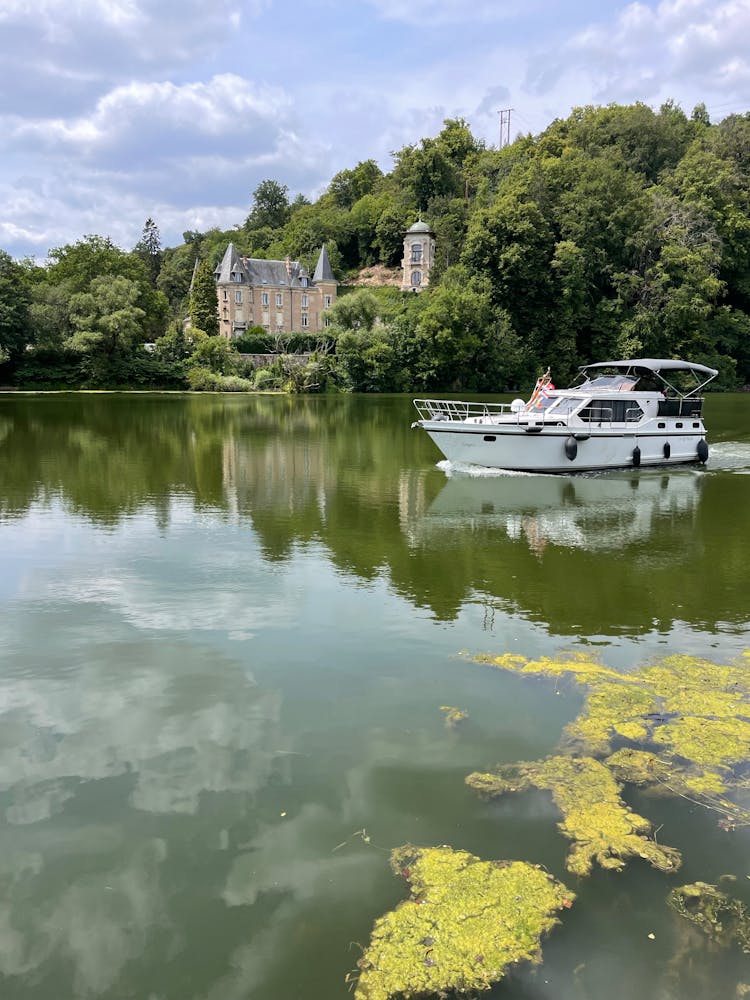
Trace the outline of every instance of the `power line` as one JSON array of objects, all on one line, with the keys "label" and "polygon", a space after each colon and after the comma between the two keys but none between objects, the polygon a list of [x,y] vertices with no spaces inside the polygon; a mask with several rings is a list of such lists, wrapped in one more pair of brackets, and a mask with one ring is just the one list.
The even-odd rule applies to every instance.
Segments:
[{"label": "power line", "polygon": [[515,109],[508,108],[497,111],[500,117],[499,122],[500,148],[510,144],[511,112]]}]

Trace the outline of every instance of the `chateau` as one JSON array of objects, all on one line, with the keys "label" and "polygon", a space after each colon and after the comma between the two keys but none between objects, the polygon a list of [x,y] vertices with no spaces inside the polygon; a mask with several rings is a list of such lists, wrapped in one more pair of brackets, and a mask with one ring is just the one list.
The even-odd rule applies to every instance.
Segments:
[{"label": "chateau", "polygon": [[325,329],[329,324],[329,311],[336,299],[337,285],[325,246],[321,248],[313,278],[301,264],[288,258],[284,261],[241,257],[230,242],[222,260],[214,272],[217,288],[220,334],[228,339],[240,336],[250,326],[257,325],[272,333],[315,332]]},{"label": "chateau", "polygon": [[[330,321],[329,311],[336,300],[338,287],[325,246],[321,250],[312,279],[302,264],[289,258],[284,261],[250,258],[239,255],[234,244],[230,243],[214,273],[217,291],[220,334],[229,340],[241,336],[248,327],[261,325],[268,333],[318,332],[328,328]],[[431,227],[420,219],[405,232],[402,265],[401,291],[418,292],[429,284],[431,270],[434,264],[436,241]]]}]

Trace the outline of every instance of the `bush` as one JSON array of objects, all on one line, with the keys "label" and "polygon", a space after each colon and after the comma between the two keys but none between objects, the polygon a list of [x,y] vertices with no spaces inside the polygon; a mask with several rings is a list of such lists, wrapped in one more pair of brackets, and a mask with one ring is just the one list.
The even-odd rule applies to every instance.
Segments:
[{"label": "bush", "polygon": [[83,379],[81,365],[82,359],[80,354],[62,349],[40,348],[26,352],[20,359],[13,373],[8,375],[9,382],[22,388],[37,388],[41,389],[70,388],[80,385]]},{"label": "bush", "polygon": [[190,389],[196,391],[218,391],[218,381],[220,377],[204,366],[197,366],[188,369],[186,376]]},{"label": "bush", "polygon": [[255,387],[252,381],[233,375],[224,376],[215,373],[203,366],[199,366],[188,369],[187,380],[193,391],[243,392],[253,391]]},{"label": "bush", "polygon": [[278,388],[280,384],[280,374],[278,370],[270,367],[263,367],[256,370],[254,376],[254,380],[256,389],[269,389]]},{"label": "bush", "polygon": [[254,391],[255,387],[254,382],[236,375],[229,376],[220,376],[219,379],[220,384],[219,387],[221,391],[230,392],[243,392]]}]

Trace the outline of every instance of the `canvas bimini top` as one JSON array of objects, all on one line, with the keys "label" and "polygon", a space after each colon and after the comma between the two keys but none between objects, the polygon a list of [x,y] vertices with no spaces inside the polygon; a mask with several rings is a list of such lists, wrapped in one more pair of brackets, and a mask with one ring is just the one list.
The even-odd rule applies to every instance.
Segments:
[{"label": "canvas bimini top", "polygon": [[645,358],[643,359],[636,359],[601,362],[581,366],[582,371],[590,369],[605,368],[640,369],[651,372],[684,370],[709,376],[713,378],[718,374],[718,370],[694,363],[676,359],[655,359]]},{"label": "canvas bimini top", "polygon": [[[694,395],[718,375],[718,371],[703,365],[678,359],[660,359],[642,358],[593,363],[582,366],[580,370],[583,377],[587,379],[593,375],[593,381],[589,381],[584,384],[592,388],[603,380],[596,377],[597,372],[608,369],[613,369],[623,373],[621,378],[628,376],[637,382],[643,376],[652,375],[666,388],[682,398],[687,394],[670,383],[663,373],[680,372],[688,372],[694,377],[696,383],[689,394]],[[576,386],[578,390],[584,386]]]}]

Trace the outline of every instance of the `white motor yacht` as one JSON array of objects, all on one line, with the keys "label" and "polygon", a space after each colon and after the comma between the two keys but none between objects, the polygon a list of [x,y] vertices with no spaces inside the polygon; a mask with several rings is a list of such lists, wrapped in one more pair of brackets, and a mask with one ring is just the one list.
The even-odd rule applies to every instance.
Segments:
[{"label": "white motor yacht", "polygon": [[699,393],[719,373],[714,369],[679,359],[631,359],[583,365],[579,383],[566,390],[553,388],[549,371],[539,379],[529,402],[518,399],[509,404],[432,399],[414,399],[420,419],[411,424],[424,429],[450,463],[531,472],[574,472],[644,466],[656,466],[708,461],[708,451],[702,414],[703,400]]}]

